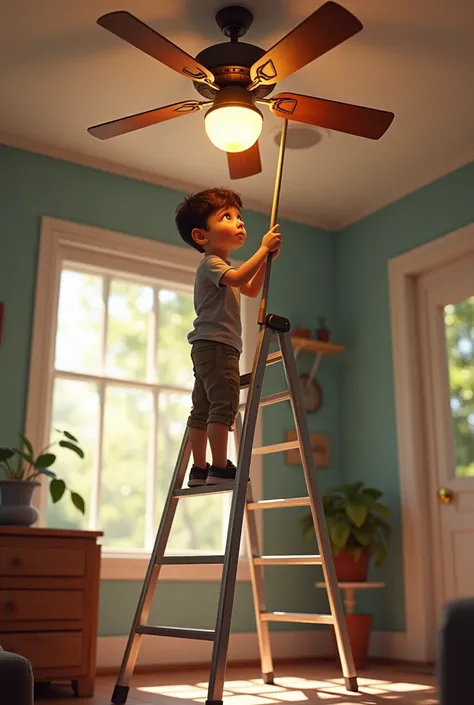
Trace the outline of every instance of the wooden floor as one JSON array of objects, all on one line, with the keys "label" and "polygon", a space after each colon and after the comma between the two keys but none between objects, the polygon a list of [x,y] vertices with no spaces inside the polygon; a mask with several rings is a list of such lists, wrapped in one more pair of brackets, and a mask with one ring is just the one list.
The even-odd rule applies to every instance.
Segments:
[{"label": "wooden floor", "polygon": [[[402,666],[388,666],[374,665],[359,674],[359,694],[348,693],[342,685],[341,673],[332,662],[318,662],[313,663],[279,665],[276,672],[275,685],[263,685],[258,667],[231,667],[227,669],[224,697],[224,705],[282,705],[286,703],[306,703],[310,705],[411,705],[437,705],[435,678],[427,673],[420,673]],[[208,670],[200,670],[173,671],[169,673],[145,674],[138,673],[134,676],[127,700],[127,705],[188,705],[206,702]],[[53,692],[38,694],[35,702],[39,705],[109,705],[116,677],[97,677],[94,698],[76,699],[69,687],[56,686]]]}]

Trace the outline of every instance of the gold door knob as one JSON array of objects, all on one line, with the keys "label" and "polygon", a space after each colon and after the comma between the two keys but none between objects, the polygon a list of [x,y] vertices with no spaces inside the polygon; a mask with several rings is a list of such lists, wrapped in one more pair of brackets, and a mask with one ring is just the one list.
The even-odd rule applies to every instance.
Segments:
[{"label": "gold door knob", "polygon": [[438,495],[439,503],[446,504],[451,504],[453,501],[454,494],[452,490],[448,488],[443,488],[438,489]]}]

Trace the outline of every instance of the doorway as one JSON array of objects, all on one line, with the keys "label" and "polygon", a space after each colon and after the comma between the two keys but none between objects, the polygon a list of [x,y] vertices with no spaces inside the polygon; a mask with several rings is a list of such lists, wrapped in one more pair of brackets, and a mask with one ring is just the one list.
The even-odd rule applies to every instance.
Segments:
[{"label": "doorway", "polygon": [[434,607],[438,616],[445,601],[474,595],[474,315],[474,253],[436,268],[416,279],[417,305],[425,450],[425,461],[431,531],[430,549],[433,568]]},{"label": "doorway", "polygon": [[[459,394],[454,361],[458,355],[469,356],[473,336],[466,336],[463,320],[471,309],[473,292],[474,222],[389,261],[390,300],[400,493],[402,525],[405,617],[403,652],[405,660],[428,662],[435,659],[436,635],[440,605],[452,595],[474,593],[473,575],[469,574],[468,562],[459,560],[469,549],[472,536],[468,524],[474,517],[474,484],[469,463],[461,458],[469,452],[471,435],[460,427],[470,414],[465,399],[455,401]],[[458,359],[463,379],[472,366],[472,361]],[[456,562],[458,573],[446,573]],[[424,302],[420,301],[420,290],[424,287]],[[452,281],[451,290],[443,281]],[[445,527],[452,527],[446,535]],[[453,547],[454,534],[457,545]]]}]

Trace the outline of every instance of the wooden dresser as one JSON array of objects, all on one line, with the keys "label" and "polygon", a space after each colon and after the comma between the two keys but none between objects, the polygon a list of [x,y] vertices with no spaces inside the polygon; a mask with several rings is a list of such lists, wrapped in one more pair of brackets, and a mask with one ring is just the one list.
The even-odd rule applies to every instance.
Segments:
[{"label": "wooden dresser", "polygon": [[96,654],[99,582],[100,578],[100,547],[96,539],[103,534],[98,532],[0,526],[0,645],[6,650],[23,655],[31,661],[36,681],[70,680],[77,696],[93,696]]}]

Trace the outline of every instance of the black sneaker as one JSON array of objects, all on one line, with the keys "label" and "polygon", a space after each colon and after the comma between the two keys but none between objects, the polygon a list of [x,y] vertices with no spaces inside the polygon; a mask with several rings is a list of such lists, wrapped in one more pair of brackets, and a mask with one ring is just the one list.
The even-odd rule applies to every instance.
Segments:
[{"label": "black sneaker", "polygon": [[206,485],[214,485],[227,482],[231,482],[235,480],[236,470],[236,466],[228,459],[226,468],[224,469],[211,465],[207,475]]},{"label": "black sneaker", "polygon": [[206,480],[208,475],[208,471],[210,467],[209,463],[206,463],[206,468],[205,470],[193,465],[190,471],[188,482],[188,487],[195,487],[202,486],[206,485]]}]

